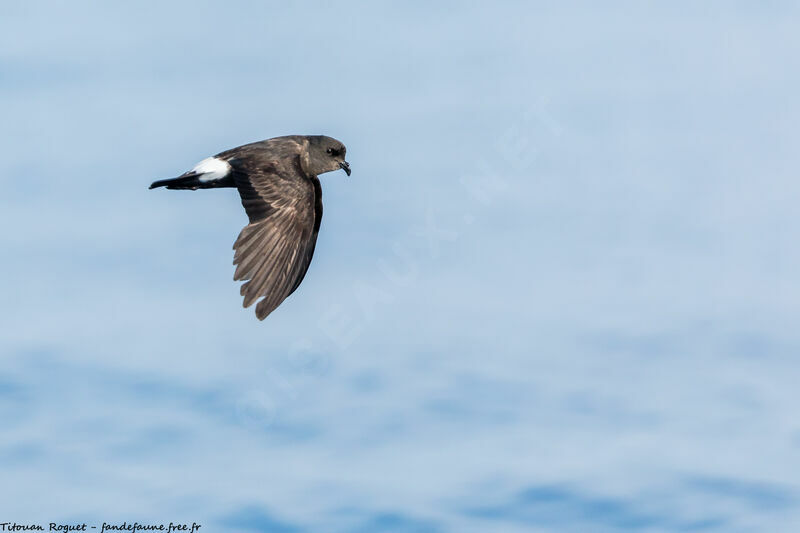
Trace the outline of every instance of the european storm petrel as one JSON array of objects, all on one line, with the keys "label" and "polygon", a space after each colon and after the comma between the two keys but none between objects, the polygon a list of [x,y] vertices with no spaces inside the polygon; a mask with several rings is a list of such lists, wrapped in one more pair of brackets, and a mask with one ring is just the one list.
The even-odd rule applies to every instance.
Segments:
[{"label": "european storm petrel", "polygon": [[227,187],[237,188],[250,222],[243,229],[234,244],[235,280],[246,280],[240,290],[245,309],[263,296],[254,311],[261,321],[283,302],[301,284],[312,258],[323,212],[319,174],[340,169],[350,175],[350,166],[345,160],[346,148],[340,141],[326,136],[284,136],[240,146],[203,160],[189,171],[176,178],[157,181],[150,185],[150,189],[164,186],[168,189],[197,189]]}]

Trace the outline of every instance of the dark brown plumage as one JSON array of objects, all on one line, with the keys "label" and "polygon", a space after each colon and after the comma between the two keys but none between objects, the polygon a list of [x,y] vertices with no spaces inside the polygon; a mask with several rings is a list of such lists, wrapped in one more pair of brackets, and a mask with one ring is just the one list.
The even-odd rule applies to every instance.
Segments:
[{"label": "dark brown plumage", "polygon": [[322,196],[318,174],[339,169],[351,174],[349,164],[345,161],[346,149],[341,142],[326,136],[289,136],[275,138],[234,148],[207,159],[188,172],[177,178],[154,182],[150,188],[165,186],[169,189],[185,189],[237,187],[250,223],[243,228],[234,245],[235,281],[246,281],[241,287],[244,308],[263,298],[256,304],[256,316],[262,320],[299,286],[307,271],[313,255],[322,216]]}]

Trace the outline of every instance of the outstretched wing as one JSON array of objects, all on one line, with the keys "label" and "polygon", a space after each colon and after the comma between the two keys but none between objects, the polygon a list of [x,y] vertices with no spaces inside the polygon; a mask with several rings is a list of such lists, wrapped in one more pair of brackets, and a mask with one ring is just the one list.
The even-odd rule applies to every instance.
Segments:
[{"label": "outstretched wing", "polygon": [[256,315],[261,321],[283,302],[299,285],[305,275],[312,258],[322,214],[321,190],[317,177],[305,175],[300,164],[300,144],[287,140],[281,144],[252,150],[247,146],[221,154],[231,165],[233,177],[250,222],[241,232],[234,245],[235,280],[246,280],[241,289],[244,307],[248,307],[261,297],[263,298],[256,306]]}]

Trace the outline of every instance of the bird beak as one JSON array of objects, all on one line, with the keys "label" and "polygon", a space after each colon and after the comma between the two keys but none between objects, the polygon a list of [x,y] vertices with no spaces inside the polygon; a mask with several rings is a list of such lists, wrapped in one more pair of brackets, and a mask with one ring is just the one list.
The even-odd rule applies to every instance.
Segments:
[{"label": "bird beak", "polygon": [[341,169],[343,169],[349,177],[351,174],[351,169],[349,163],[346,161],[344,161],[339,163]]}]

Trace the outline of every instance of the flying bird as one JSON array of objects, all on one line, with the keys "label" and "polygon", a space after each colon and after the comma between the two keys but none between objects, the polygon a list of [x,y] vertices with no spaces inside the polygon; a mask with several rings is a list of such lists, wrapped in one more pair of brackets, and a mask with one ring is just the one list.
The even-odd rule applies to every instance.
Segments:
[{"label": "flying bird", "polygon": [[160,187],[190,190],[229,187],[237,188],[250,223],[243,228],[234,244],[234,281],[243,281],[240,292],[244,298],[243,305],[246,309],[260,298],[254,312],[261,321],[281,304],[302,282],[312,259],[323,211],[319,174],[341,169],[349,176],[351,172],[349,163],[345,160],[346,148],[340,141],[326,136],[304,136],[295,135],[274,138],[237,147],[205,159],[177,178],[154,181],[149,189]]}]

